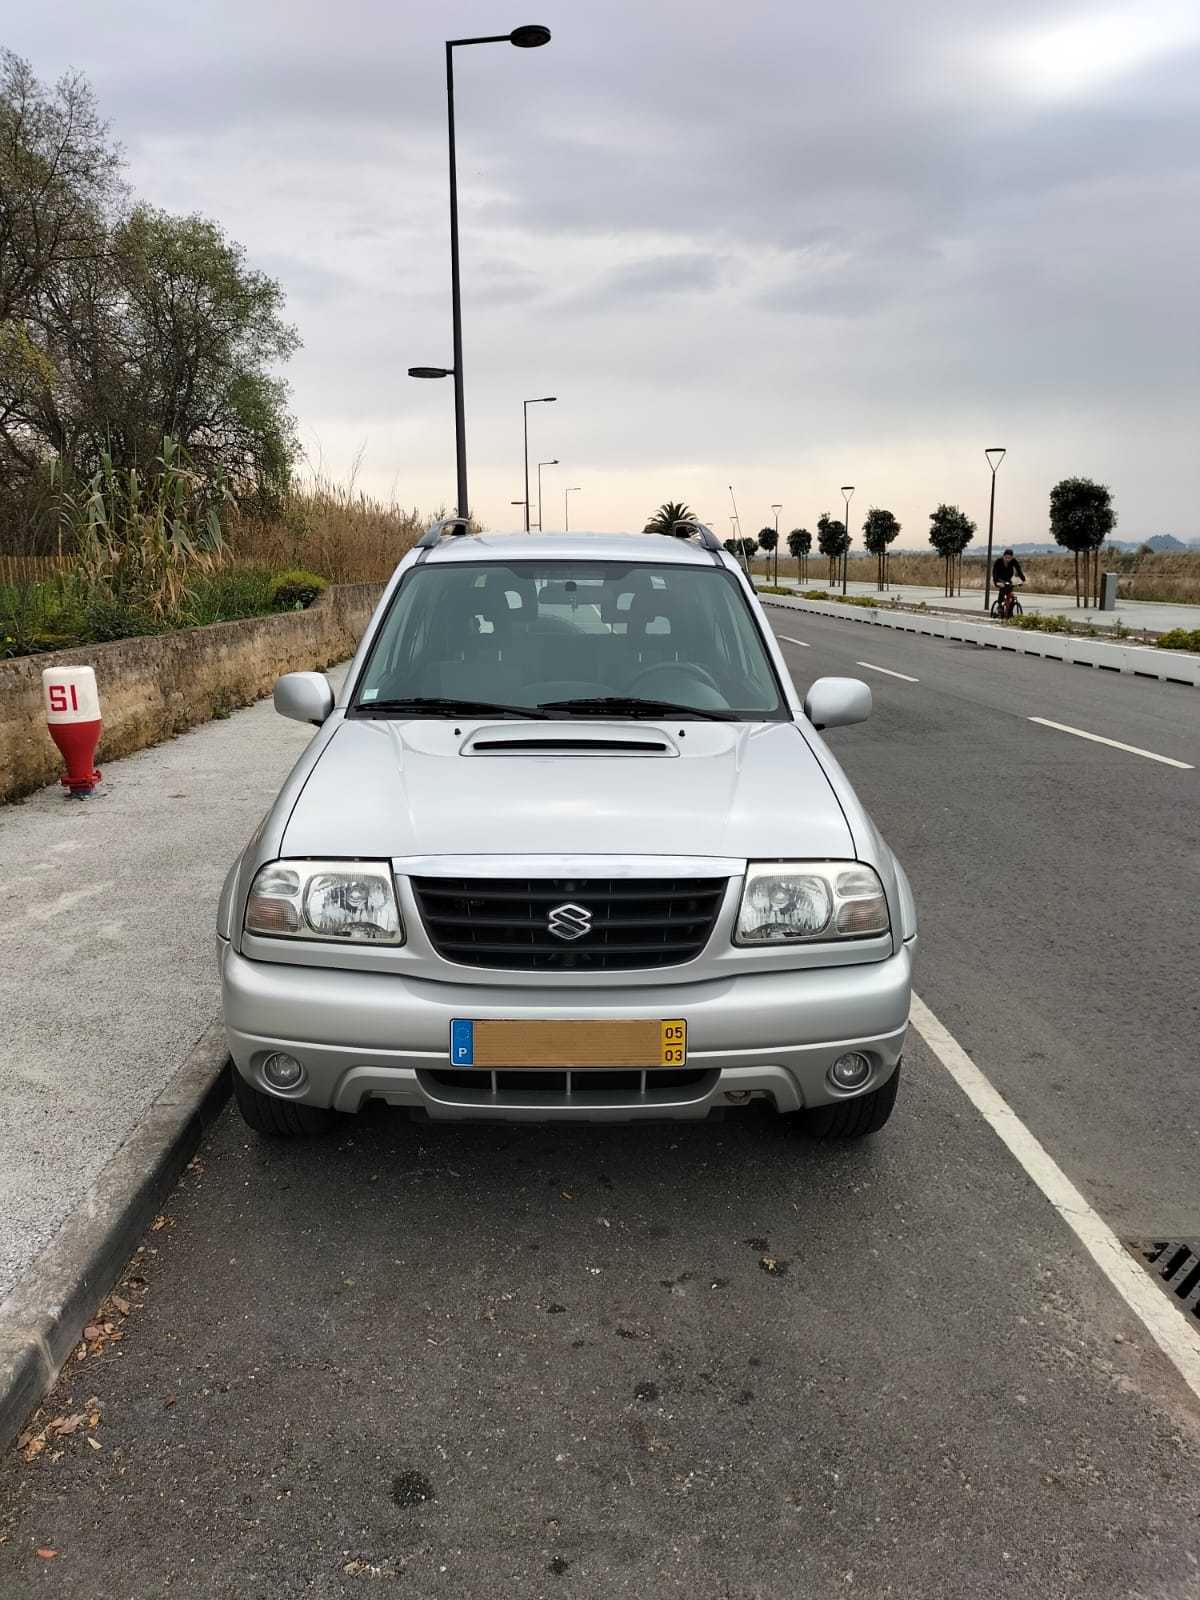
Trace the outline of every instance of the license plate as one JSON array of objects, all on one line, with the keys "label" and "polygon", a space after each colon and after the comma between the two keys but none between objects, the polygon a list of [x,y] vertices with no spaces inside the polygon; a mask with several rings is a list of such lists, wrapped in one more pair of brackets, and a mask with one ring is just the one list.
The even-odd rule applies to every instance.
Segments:
[{"label": "license plate", "polygon": [[450,1025],[450,1064],[456,1067],[505,1068],[645,1068],[682,1067],[686,1061],[686,1022],[680,1019],[660,1020],[622,1019],[590,1021],[491,1020],[453,1019]]}]

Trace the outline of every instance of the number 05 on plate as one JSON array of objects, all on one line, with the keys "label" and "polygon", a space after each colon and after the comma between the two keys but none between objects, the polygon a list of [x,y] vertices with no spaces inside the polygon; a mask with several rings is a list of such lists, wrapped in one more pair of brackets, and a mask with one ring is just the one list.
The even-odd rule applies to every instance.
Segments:
[{"label": "number 05 on plate", "polygon": [[453,1019],[450,1024],[450,1064],[457,1067],[504,1068],[644,1068],[681,1067],[687,1062],[687,1028],[684,1019],[620,1019],[589,1021],[557,1020]]}]

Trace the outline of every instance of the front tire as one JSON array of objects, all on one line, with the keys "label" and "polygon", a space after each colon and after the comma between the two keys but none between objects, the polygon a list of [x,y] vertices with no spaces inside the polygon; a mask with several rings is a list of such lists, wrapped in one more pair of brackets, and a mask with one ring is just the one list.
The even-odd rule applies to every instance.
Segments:
[{"label": "front tire", "polygon": [[233,1070],[234,1096],[243,1119],[250,1128],[263,1135],[278,1138],[298,1138],[319,1136],[329,1130],[335,1114],[330,1110],[272,1096],[258,1089],[246,1080],[234,1065]]},{"label": "front tire", "polygon": [[889,1119],[895,1105],[900,1084],[901,1068],[899,1064],[886,1082],[870,1092],[847,1100],[841,1100],[800,1113],[799,1129],[809,1137],[820,1140],[864,1138],[882,1129]]}]

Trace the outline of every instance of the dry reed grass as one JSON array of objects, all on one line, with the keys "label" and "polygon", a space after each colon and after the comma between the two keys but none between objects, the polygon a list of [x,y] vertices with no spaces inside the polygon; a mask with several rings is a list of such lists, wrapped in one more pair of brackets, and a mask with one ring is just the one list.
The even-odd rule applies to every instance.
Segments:
[{"label": "dry reed grass", "polygon": [[432,520],[418,511],[384,503],[350,486],[341,486],[319,478],[309,486],[289,491],[279,516],[268,519],[231,516],[226,519],[225,538],[228,559],[234,563],[280,569],[299,568],[316,573],[332,583],[383,582]]}]

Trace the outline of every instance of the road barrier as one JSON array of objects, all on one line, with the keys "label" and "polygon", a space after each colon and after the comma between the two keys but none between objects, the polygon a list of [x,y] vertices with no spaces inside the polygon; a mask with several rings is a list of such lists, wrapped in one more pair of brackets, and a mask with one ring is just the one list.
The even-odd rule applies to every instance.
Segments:
[{"label": "road barrier", "polygon": [[994,624],[962,622],[955,618],[887,608],[831,603],[762,595],[762,604],[851,622],[885,627],[941,639],[975,643],[978,647],[1036,656],[1200,688],[1200,655],[1065,634],[1044,633]]}]

